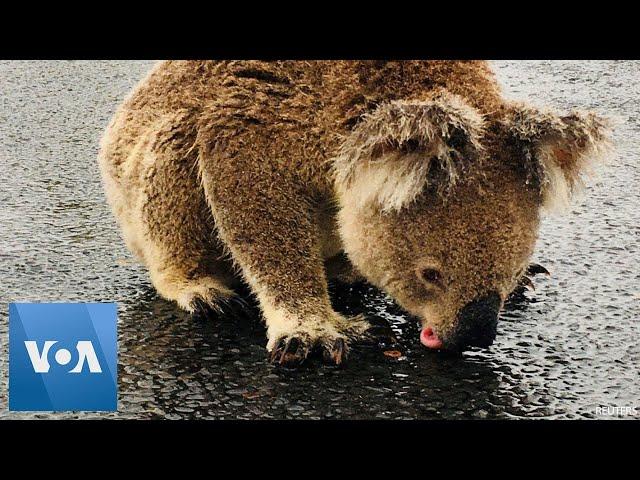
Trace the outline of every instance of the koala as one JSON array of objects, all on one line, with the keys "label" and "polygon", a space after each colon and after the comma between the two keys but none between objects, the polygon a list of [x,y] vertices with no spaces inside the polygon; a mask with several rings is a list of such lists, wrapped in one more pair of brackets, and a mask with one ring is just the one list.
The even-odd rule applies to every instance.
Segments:
[{"label": "koala", "polygon": [[118,108],[102,139],[99,160],[105,191],[128,248],[146,265],[157,293],[190,313],[221,312],[245,283],[258,302],[267,327],[267,350],[275,364],[298,365],[315,351],[331,364],[344,363],[350,346],[371,336],[372,326],[361,315],[350,319],[331,308],[327,280],[366,280],[392,297],[401,307],[421,322],[420,342],[429,349],[461,351],[470,347],[488,347],[495,339],[499,310],[528,268],[543,213],[566,205],[582,186],[592,164],[603,159],[609,145],[610,122],[591,112],[559,113],[504,99],[488,63],[479,61],[168,61],[159,63]]}]

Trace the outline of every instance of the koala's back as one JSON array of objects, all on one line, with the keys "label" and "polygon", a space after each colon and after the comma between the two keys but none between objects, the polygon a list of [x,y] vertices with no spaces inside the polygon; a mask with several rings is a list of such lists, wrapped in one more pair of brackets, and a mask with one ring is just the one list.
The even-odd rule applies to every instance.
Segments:
[{"label": "koala's back", "polygon": [[[103,171],[117,182],[127,183],[134,188],[138,186],[136,180],[145,172],[140,168],[143,158],[135,154],[144,143],[155,143],[155,148],[170,146],[192,153],[211,140],[242,137],[248,131],[269,141],[280,157],[296,161],[295,145],[304,145],[305,165],[319,165],[321,147],[319,143],[326,137],[320,117],[326,116],[325,101],[319,94],[324,83],[323,72],[328,67],[321,62],[196,61],[169,61],[159,63],[120,106],[103,137],[100,157]],[[254,138],[252,144],[259,149],[259,142]],[[251,155],[251,146],[247,145],[246,155]],[[292,165],[291,170],[302,171]]]},{"label": "koala's back", "polygon": [[267,139],[275,153],[292,161],[296,170],[303,171],[313,164],[312,174],[318,174],[317,168],[337,145],[340,135],[348,132],[362,116],[383,102],[400,98],[419,97],[438,87],[443,87],[466,98],[480,110],[488,111],[500,101],[498,87],[486,62],[413,61],[409,62],[338,61],[167,61],[158,64],[118,109],[103,139],[102,156],[109,159],[109,172],[117,178],[123,173],[119,167],[129,157],[132,148],[148,130],[156,128],[171,119],[180,119],[183,124],[173,126],[185,136],[194,137],[200,131],[209,131],[211,137],[239,136],[248,130]]},{"label": "koala's back", "polygon": [[[205,235],[214,228],[199,177],[198,160],[207,154],[212,162],[218,161],[211,151],[214,145],[226,144],[230,166],[221,163],[219,181],[224,184],[239,170],[256,176],[273,175],[272,185],[278,183],[283,188],[296,188],[313,198],[332,202],[333,190],[328,161],[344,134],[348,134],[362,116],[384,102],[402,98],[419,98],[442,86],[462,96],[482,111],[491,110],[500,101],[497,85],[488,66],[482,62],[280,61],[169,61],[159,63],[119,107],[102,140],[100,162],[108,198],[121,225],[130,248],[138,253],[148,248],[135,239],[144,224],[145,236],[164,237],[175,235],[176,219],[191,226],[183,230],[186,236]],[[172,238],[173,244],[183,240]]]}]

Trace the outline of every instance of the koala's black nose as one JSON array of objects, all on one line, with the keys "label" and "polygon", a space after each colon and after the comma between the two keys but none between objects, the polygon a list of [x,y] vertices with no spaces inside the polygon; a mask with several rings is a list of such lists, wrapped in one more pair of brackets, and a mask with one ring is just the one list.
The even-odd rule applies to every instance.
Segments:
[{"label": "koala's black nose", "polygon": [[492,344],[496,336],[497,330],[498,316],[501,304],[501,298],[497,292],[491,292],[490,294],[474,300],[461,309],[458,315],[456,328],[451,336],[450,342],[455,349],[462,350],[468,347],[487,347]]}]

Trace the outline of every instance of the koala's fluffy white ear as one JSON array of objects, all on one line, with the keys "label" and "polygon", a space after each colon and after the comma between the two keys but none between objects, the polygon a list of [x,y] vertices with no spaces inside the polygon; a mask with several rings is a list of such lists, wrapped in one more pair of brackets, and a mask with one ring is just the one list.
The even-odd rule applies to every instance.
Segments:
[{"label": "koala's fluffy white ear", "polygon": [[480,142],[483,132],[483,117],[461,98],[442,90],[425,101],[395,101],[381,105],[373,112],[364,116],[350,135],[346,137],[333,161],[335,181],[342,198],[349,201],[356,208],[374,204],[383,211],[398,210],[415,199],[427,185],[432,184],[441,193],[445,192],[453,185],[468,163],[477,159],[482,149]]},{"label": "koala's fluffy white ear", "polygon": [[527,181],[532,181],[539,187],[543,200],[543,207],[548,211],[560,211],[567,208],[573,195],[584,187],[584,177],[590,174],[594,163],[605,160],[606,156],[611,150],[611,145],[609,140],[610,124],[608,120],[590,112],[575,112],[562,116],[549,111],[543,111],[527,105],[519,104],[509,109],[504,119],[507,132],[516,149],[524,153]]}]

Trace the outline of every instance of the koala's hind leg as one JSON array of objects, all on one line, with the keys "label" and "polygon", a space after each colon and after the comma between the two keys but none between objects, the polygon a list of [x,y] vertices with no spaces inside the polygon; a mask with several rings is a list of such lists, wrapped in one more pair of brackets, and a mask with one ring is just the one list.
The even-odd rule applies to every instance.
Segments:
[{"label": "koala's hind leg", "polygon": [[186,271],[179,267],[177,269],[174,265],[150,262],[149,267],[151,280],[158,293],[166,299],[175,301],[181,308],[199,317],[208,317],[211,313],[216,314],[225,313],[230,301],[236,294],[214,275],[200,275],[192,276]]},{"label": "koala's hind leg", "polygon": [[200,157],[203,184],[222,238],[259,301],[267,326],[268,348],[273,362],[281,364],[294,364],[302,362],[312,350],[321,351],[326,361],[336,364],[342,363],[347,353],[349,342],[364,337],[370,325],[361,318],[347,318],[334,311],[331,307],[320,244],[320,237],[312,206],[295,186],[295,180],[280,172],[274,173],[269,165],[235,156],[231,159],[221,158],[209,153]]},{"label": "koala's hind leg", "polygon": [[217,313],[228,312],[226,307],[233,306],[235,293],[232,289],[236,281],[231,264],[218,238],[211,212],[204,197],[204,191],[198,177],[196,153],[192,147],[194,138],[182,129],[186,122],[181,118],[168,118],[147,132],[129,160],[131,173],[129,183],[130,191],[127,208],[120,209],[127,214],[121,221],[124,232],[133,237],[137,252],[149,269],[151,281],[160,295],[169,300],[175,301],[182,309],[195,314]]}]

